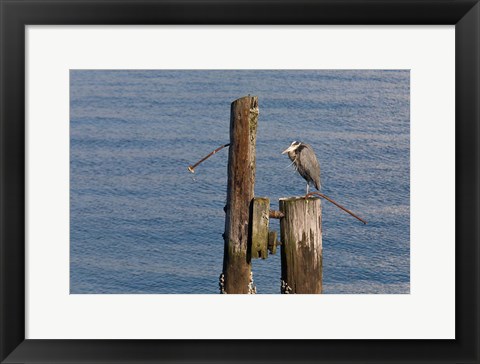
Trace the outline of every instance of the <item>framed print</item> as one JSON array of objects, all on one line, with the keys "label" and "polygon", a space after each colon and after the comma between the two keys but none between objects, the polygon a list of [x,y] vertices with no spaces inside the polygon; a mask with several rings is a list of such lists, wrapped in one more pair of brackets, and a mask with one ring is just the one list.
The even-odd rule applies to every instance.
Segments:
[{"label": "framed print", "polygon": [[278,362],[478,362],[478,196],[479,56],[480,6],[477,1],[423,1],[271,2],[226,2],[38,1],[24,2],[4,0],[2,4],[1,193],[1,362]]}]

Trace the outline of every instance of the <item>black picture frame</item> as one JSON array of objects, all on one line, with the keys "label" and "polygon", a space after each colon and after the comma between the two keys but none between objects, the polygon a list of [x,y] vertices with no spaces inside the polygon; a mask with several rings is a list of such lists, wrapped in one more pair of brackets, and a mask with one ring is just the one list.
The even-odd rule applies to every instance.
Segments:
[{"label": "black picture frame", "polygon": [[[477,0],[344,0],[340,1],[322,0],[241,1],[185,0],[120,0],[80,1],[58,0],[37,1],[0,0],[1,25],[0,170],[0,250],[1,263],[0,278],[0,362],[5,363],[64,363],[223,362],[274,362],[411,363],[443,362],[448,363],[479,363],[479,219],[479,170],[480,6]],[[78,340],[25,340],[25,80],[25,26],[31,24],[98,24],[117,25],[140,24],[443,24],[456,25],[456,212],[456,340]]]}]

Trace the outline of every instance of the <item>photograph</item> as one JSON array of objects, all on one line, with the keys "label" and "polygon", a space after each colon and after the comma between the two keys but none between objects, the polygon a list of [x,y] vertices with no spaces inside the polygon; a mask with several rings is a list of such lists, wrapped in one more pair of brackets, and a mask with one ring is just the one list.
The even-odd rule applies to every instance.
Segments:
[{"label": "photograph", "polygon": [[0,57],[1,61],[0,154],[0,256],[0,363],[186,363],[315,363],[479,363],[479,327],[478,313],[479,250],[480,0],[386,1],[189,1],[78,0],[32,1],[1,0]]},{"label": "photograph", "polygon": [[[410,70],[104,70],[70,69],[70,294],[204,294],[237,293],[410,294]],[[250,146],[233,145],[235,135],[232,131],[233,103],[245,97],[255,102],[255,130],[250,130]],[[249,148],[252,194],[257,204],[227,208],[229,198],[237,198],[239,179],[244,178],[242,149]],[[231,267],[235,246],[244,252],[240,259],[248,271],[248,292],[227,292],[224,280],[241,280],[240,267]],[[240,242],[232,247],[228,236],[237,233],[230,223],[241,216],[248,216],[248,223],[241,225]],[[296,201],[298,211],[288,210],[287,201]],[[228,192],[229,173],[233,173],[231,197]],[[303,284],[317,287],[302,289]]]}]

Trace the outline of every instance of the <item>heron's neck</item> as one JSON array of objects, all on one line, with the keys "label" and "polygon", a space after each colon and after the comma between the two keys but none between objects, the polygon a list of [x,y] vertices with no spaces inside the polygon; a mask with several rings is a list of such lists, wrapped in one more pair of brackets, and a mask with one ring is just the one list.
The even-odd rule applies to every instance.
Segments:
[{"label": "heron's neck", "polygon": [[292,152],[288,152],[288,156],[289,158],[292,162],[296,162],[296,155],[295,151],[290,151]]}]

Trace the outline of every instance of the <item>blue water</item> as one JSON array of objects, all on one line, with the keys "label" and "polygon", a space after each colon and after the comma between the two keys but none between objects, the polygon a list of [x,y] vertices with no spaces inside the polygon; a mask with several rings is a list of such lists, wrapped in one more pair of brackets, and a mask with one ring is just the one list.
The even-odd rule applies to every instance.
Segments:
[{"label": "blue water", "polygon": [[[272,208],[278,209],[278,198],[304,194],[306,182],[291,168],[287,156],[279,154],[294,140],[306,141],[314,147],[321,165],[323,192],[368,220],[366,227],[328,202],[323,202],[323,239],[324,293],[410,293],[410,228],[409,143],[410,71],[365,70],[277,71],[171,71],[147,70],[113,71],[71,70],[70,75],[70,154],[70,210],[71,214],[70,293],[218,293],[218,278],[222,268],[224,217],[228,150],[223,150],[199,166],[194,176],[186,168],[218,146],[229,141],[230,102],[247,94],[258,95],[260,112],[257,139],[257,167],[255,195],[271,197]],[[258,293],[280,293],[280,256],[279,252],[265,260],[253,260],[253,271]],[[270,226],[279,231],[278,221],[274,220]]]}]

